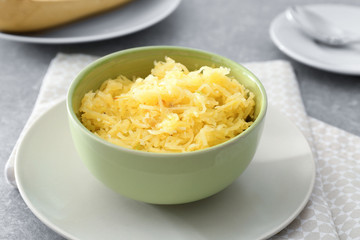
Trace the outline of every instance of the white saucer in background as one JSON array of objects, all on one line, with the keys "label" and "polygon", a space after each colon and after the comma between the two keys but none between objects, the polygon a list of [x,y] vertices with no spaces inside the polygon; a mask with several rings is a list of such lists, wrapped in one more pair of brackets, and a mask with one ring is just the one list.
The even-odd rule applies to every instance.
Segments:
[{"label": "white saucer in background", "polygon": [[[284,53],[290,57],[304,64],[320,69],[332,72],[353,75],[360,75],[360,44],[357,44],[345,47],[332,47],[320,44],[303,34],[300,30],[295,27],[286,19],[285,12],[283,12],[272,21],[270,28],[270,32],[271,38],[277,47]],[[355,6],[339,4],[318,4],[314,5],[307,5],[306,7],[316,12],[330,21],[335,23],[339,26],[356,33],[360,36],[360,6]]]},{"label": "white saucer in background", "polygon": [[8,33],[0,32],[0,38],[14,41],[35,43],[52,44],[76,43],[98,41],[122,36],[142,30],[159,22],[172,13],[177,7],[182,0],[137,0],[129,3],[116,9],[100,15],[91,17],[81,20],[59,27],[38,33],[20,34]]}]

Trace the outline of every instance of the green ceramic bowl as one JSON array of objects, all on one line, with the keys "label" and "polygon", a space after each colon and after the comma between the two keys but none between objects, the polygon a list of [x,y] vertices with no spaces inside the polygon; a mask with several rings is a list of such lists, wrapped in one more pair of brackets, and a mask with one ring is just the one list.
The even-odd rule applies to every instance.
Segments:
[{"label": "green ceramic bowl", "polygon": [[[85,165],[95,177],[111,189],[127,197],[148,203],[163,204],[174,204],[191,202],[208,197],[222,190],[236,180],[249,164],[255,153],[262,131],[267,105],[267,99],[264,87],[258,79],[248,70],[241,65],[226,58],[210,53],[198,50],[180,47],[161,46],[128,49],[108,55],[92,63],[81,72],[71,84],[67,98],[67,109],[72,137],[76,148]],[[89,91],[98,89],[102,82],[110,78],[114,78],[121,74],[130,78],[134,76],[143,77],[149,74],[155,60],[163,60],[166,55],[188,67],[190,71],[205,65],[212,66],[224,66],[231,69],[231,75],[241,82],[256,95],[256,119],[252,126],[236,137],[224,143],[207,149],[184,153],[152,153],[124,148],[110,143],[100,138],[85,128],[79,120],[79,108],[83,95]]]}]

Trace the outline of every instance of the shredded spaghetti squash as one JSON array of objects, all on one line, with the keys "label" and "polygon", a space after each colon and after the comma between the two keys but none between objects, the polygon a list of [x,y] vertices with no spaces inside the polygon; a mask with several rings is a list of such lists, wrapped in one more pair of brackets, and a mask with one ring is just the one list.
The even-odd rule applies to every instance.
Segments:
[{"label": "shredded spaghetti squash", "polygon": [[225,67],[213,68],[204,66],[197,70],[191,72],[183,65],[166,56],[165,62],[155,62],[154,67],[148,77],[131,80],[121,75],[115,79],[106,80],[98,90],[89,92],[83,97],[80,112],[83,125],[98,136],[112,143],[128,148],[152,152],[185,152],[208,148],[231,139],[245,130],[252,124],[254,117],[255,95],[234,79],[228,76],[231,70]]}]

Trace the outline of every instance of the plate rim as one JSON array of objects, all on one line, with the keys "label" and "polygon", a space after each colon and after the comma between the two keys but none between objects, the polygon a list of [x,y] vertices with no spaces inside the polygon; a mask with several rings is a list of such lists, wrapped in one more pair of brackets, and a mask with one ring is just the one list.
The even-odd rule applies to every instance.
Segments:
[{"label": "plate rim", "polygon": [[[269,34],[272,41],[276,46],[279,50],[289,57],[301,63],[314,68],[327,71],[328,72],[349,75],[353,75],[355,76],[360,75],[360,68],[346,67],[340,67],[337,65],[328,66],[320,61],[315,60],[302,55],[302,54],[287,47],[283,43],[283,42],[276,33],[275,28],[277,24],[283,23],[286,19],[285,14],[286,16],[286,10],[277,15],[270,23]],[[341,6],[354,8],[355,7],[360,10],[360,6],[347,4],[336,3],[321,4],[307,4],[303,6],[316,7],[320,7],[327,6],[334,7]]]},{"label": "plate rim", "polygon": [[[83,43],[94,42],[103,40],[107,40],[128,35],[143,30],[152,26],[158,23],[166,18],[170,15],[177,9],[180,4],[182,0],[173,0],[169,1],[164,2],[170,2],[168,9],[160,14],[151,19],[140,24],[132,28],[109,33],[93,35],[88,36],[72,37],[58,37],[54,38],[44,37],[34,37],[3,32],[0,30],[0,38],[11,41],[22,42],[27,43],[50,44],[64,44]],[[64,25],[65,28],[68,25]],[[120,12],[121,8],[118,9]],[[86,19],[83,20],[86,21]],[[71,23],[68,24],[71,25]]]},{"label": "plate rim", "polygon": [[[19,180],[19,172],[18,168],[19,156],[18,156],[21,148],[25,141],[23,141],[26,137],[32,130],[39,120],[41,120],[44,116],[49,114],[57,108],[60,108],[63,104],[65,108],[65,99],[61,99],[56,102],[39,116],[35,119],[23,135],[23,139],[20,143],[17,151],[15,156],[14,171],[18,189],[21,196],[24,201],[34,215],[44,224],[58,234],[65,238],[73,240],[83,240],[78,238],[68,231],[64,230],[60,227],[55,224],[49,219],[41,213],[38,209],[27,196],[26,191]],[[269,109],[275,110],[276,114],[280,115],[286,119],[301,135],[305,141],[306,144],[309,151],[308,153],[311,158],[311,180],[308,188],[306,194],[305,193],[301,203],[280,225],[264,233],[256,239],[265,239],[275,235],[278,233],[291,223],[301,212],[306,206],[312,194],[315,185],[316,179],[316,164],[313,152],[309,143],[299,128],[290,120],[275,107],[269,104]]]}]

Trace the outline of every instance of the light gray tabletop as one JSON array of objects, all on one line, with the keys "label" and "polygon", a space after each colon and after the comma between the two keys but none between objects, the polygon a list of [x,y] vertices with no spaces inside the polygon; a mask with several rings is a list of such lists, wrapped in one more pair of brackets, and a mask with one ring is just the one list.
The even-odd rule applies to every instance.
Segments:
[{"label": "light gray tabletop", "polygon": [[[130,35],[110,40],[83,44],[59,45],[52,45],[30,44],[0,40],[0,109],[1,113],[0,136],[0,168],[3,169],[14,145],[33,108],[42,80],[50,61],[57,52],[72,53],[83,53],[101,56],[120,50],[133,47],[152,45],[176,45],[201,49],[219,54],[239,62],[248,62],[280,59],[289,60],[295,70],[303,99],[308,115],[360,136],[360,77],[334,74],[312,68],[296,62],[281,53],[270,40],[269,31],[270,21],[290,5],[326,2],[318,0],[275,0],[271,1],[259,0],[232,0],[225,1],[183,0],[177,10],[167,18],[152,27]],[[48,228],[37,219],[26,206],[17,190],[8,185],[1,175],[0,182],[0,239],[64,239]],[[358,0],[325,1],[327,2],[360,5]]]}]

